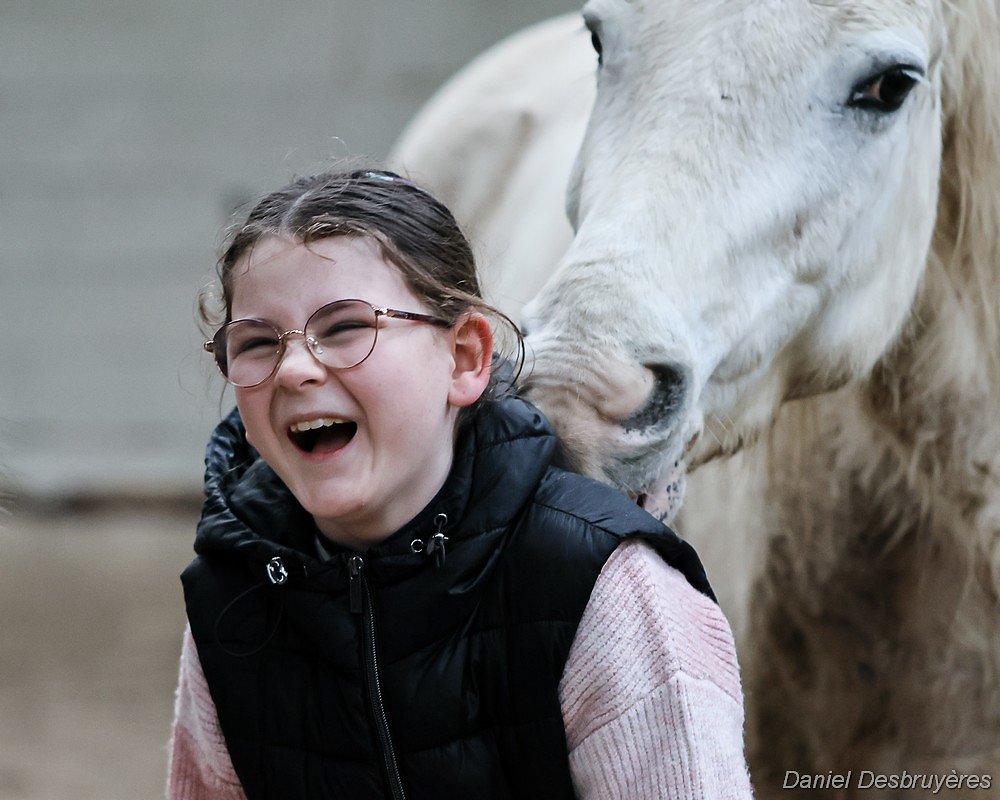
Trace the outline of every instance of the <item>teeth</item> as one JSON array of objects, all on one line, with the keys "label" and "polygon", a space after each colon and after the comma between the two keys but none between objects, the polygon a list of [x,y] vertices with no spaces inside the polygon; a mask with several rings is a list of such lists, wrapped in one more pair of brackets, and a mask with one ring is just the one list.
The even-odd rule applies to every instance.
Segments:
[{"label": "teeth", "polygon": [[307,420],[291,424],[289,429],[293,432],[301,432],[326,427],[330,427],[337,424],[343,424],[347,421],[337,418],[319,418],[312,420]]}]

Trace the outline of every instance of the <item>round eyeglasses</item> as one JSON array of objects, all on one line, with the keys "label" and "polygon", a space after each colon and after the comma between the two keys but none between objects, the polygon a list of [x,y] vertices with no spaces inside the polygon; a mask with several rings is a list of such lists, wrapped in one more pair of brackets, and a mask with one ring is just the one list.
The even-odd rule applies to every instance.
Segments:
[{"label": "round eyeglasses", "polygon": [[221,373],[230,384],[243,388],[254,387],[268,380],[276,371],[286,348],[286,338],[293,334],[302,335],[310,352],[318,362],[332,369],[347,369],[362,363],[374,351],[379,329],[378,318],[382,316],[427,323],[448,328],[452,323],[434,316],[376,306],[361,299],[343,299],[322,306],[309,317],[302,330],[280,331],[267,321],[256,319],[235,320],[223,325],[203,347],[212,354]]}]

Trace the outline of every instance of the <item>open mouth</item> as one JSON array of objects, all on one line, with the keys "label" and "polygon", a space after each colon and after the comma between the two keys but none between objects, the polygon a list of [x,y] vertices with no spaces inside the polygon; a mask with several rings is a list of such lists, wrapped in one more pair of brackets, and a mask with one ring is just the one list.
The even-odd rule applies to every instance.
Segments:
[{"label": "open mouth", "polygon": [[357,431],[357,423],[330,418],[319,418],[314,420],[310,420],[294,423],[289,427],[288,436],[293,445],[302,452],[314,455],[323,455],[335,452],[346,446],[353,438]]}]

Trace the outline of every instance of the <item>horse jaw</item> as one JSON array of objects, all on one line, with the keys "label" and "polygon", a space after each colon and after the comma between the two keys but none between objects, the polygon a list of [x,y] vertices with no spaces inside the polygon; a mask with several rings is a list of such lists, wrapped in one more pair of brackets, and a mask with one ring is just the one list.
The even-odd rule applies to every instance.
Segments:
[{"label": "horse jaw", "polygon": [[[582,399],[600,371],[679,366],[692,376],[686,397],[647,434],[629,440],[621,417],[597,437],[575,436],[585,442],[579,462],[586,471],[636,494],[663,494],[687,460],[694,466],[738,450],[770,428],[783,401],[825,392],[867,376],[907,323],[930,244],[940,155],[938,41],[895,18],[845,21],[808,3],[696,4],[667,1],[630,11],[600,0],[587,8],[601,16],[606,49],[596,102],[566,201],[577,238],[551,280],[524,310],[530,341],[575,342],[574,355],[559,362],[540,352],[528,395],[552,416],[556,428],[580,434],[586,403],[554,404],[547,386],[571,384]],[[886,57],[920,64],[927,76],[899,112],[879,118],[843,106],[858,78]],[[663,32],[716,27],[727,48],[703,48]],[[667,515],[675,505],[661,498],[650,504]],[[688,455],[684,444],[704,427],[705,433]],[[817,42],[831,43],[829,52],[811,52]],[[641,412],[649,397],[634,405],[631,417]],[[574,318],[586,309],[587,325]]]}]

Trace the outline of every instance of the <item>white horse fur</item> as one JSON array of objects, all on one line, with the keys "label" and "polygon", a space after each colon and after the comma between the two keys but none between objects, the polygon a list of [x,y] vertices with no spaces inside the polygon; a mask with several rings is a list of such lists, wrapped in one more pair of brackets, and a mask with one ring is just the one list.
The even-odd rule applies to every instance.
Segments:
[{"label": "white horse fur", "polygon": [[[747,697],[750,760],[759,795],[778,794],[784,772],[993,772],[993,787],[974,796],[1000,797],[1000,384],[1000,20],[996,0],[590,0],[583,14],[603,53],[594,91],[594,55],[580,17],[560,18],[519,35],[472,63],[417,118],[397,149],[395,162],[442,195],[480,243],[490,298],[524,322],[534,360],[524,386],[566,440],[575,467],[642,497],[652,511],[670,517],[656,494],[686,465],[692,473],[684,509],[673,524],[698,546],[737,632]],[[896,64],[919,78],[897,110],[851,104]],[[566,179],[570,230],[559,212]]]}]

